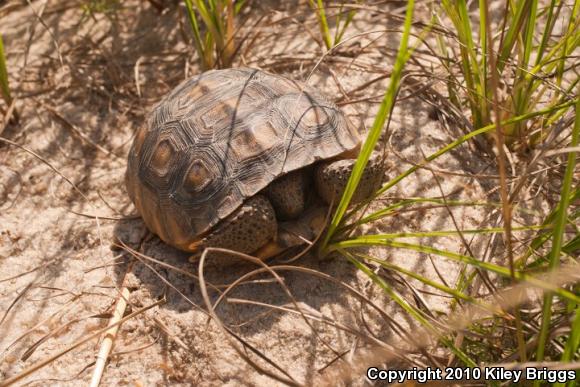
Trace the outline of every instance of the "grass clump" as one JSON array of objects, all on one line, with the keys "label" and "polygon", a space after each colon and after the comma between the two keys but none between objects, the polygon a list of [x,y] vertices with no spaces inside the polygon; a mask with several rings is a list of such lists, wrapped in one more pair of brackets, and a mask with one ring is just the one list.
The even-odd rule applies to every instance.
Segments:
[{"label": "grass clump", "polygon": [[0,35],[0,89],[2,97],[8,106],[11,105],[13,99],[10,90],[8,79],[8,75],[6,59],[5,55],[2,35]]},{"label": "grass clump", "polygon": [[[574,67],[574,53],[580,42],[579,2],[575,1],[571,10],[565,15],[567,8],[565,2],[552,0],[546,8],[536,0],[506,2],[503,19],[499,25],[492,25],[489,13],[489,1],[480,0],[478,15],[470,15],[466,0],[443,0],[440,9],[436,9],[442,29],[450,22],[451,28],[447,30],[457,40],[451,42],[441,34],[437,38],[441,62],[448,72],[448,89],[450,101],[460,109],[469,111],[474,129],[478,129],[494,122],[494,115],[498,114],[500,120],[525,114],[543,107],[555,106],[573,98],[578,79],[566,80],[565,71]],[[567,111],[556,111],[529,122],[517,122],[504,126],[504,136],[506,144],[524,149],[537,145],[549,134],[554,122]],[[499,87],[498,104],[493,103],[493,94]],[[500,34],[494,36],[491,32],[500,29]],[[492,83],[495,77],[499,81],[496,86]],[[457,42],[458,49],[452,47]]]},{"label": "grass clump", "polygon": [[[235,21],[245,1],[221,0],[184,0],[187,12],[187,16],[193,33],[193,42],[197,51],[202,69],[206,70],[214,68],[226,68],[231,67],[236,51],[235,42],[234,42],[236,31]],[[200,29],[201,24],[204,28]]]},{"label": "grass clump", "polygon": [[322,39],[327,50],[329,50],[341,42],[347,28],[355,16],[356,10],[351,8],[347,11],[344,11],[344,3],[341,3],[338,7],[338,11],[336,15],[334,34],[331,30],[327,13],[323,0],[309,0],[309,3],[312,9],[316,10],[317,18]]},{"label": "grass clump", "polygon": [[[556,217],[553,222],[554,230],[551,240],[552,246],[549,256],[548,268],[553,271],[560,265],[560,259],[564,243],[564,232],[568,222],[568,209],[570,202],[570,193],[572,189],[573,177],[575,170],[576,156],[576,152],[568,152],[566,168],[562,186],[560,200],[557,206],[556,213]],[[536,359],[540,361],[544,359],[546,345],[550,330],[554,295],[551,291],[544,295],[542,314],[541,326],[536,354]],[[575,313],[571,334],[566,341],[566,348],[562,356],[562,361],[571,361],[579,346],[580,330],[580,303],[576,302],[568,302],[566,307]],[[572,130],[571,147],[578,147],[580,132],[580,100],[577,99],[575,108],[576,112],[575,124]]]},{"label": "grass clump", "polygon": [[[563,261],[577,267],[578,240],[577,210],[570,210],[570,205],[578,200],[578,194],[575,162],[580,128],[580,102],[575,94],[579,78],[574,75],[574,53],[580,42],[578,0],[569,8],[562,2],[553,1],[545,8],[536,1],[507,2],[504,19],[500,23],[500,33],[493,36],[487,1],[479,1],[478,25],[464,0],[444,0],[435,12],[440,22],[433,30],[440,52],[432,54],[440,63],[444,76],[436,78],[444,81],[452,106],[471,117],[471,125],[462,136],[384,184],[375,194],[375,199],[435,160],[478,136],[485,135],[495,138],[500,198],[500,203],[479,203],[442,200],[444,207],[487,205],[503,209],[499,227],[476,230],[425,231],[412,233],[374,234],[352,235],[354,228],[394,215],[401,208],[417,208],[442,199],[428,198],[406,198],[367,214],[367,201],[348,211],[348,207],[369,157],[378,141],[393,108],[407,61],[414,51],[408,47],[414,3],[408,3],[399,50],[383,100],[319,250],[322,257],[337,251],[365,274],[427,332],[452,353],[457,361],[465,366],[479,366],[481,362],[546,361],[566,363],[580,360],[580,296],[577,278],[552,277]],[[543,144],[557,125],[570,133],[558,143],[566,157],[559,199],[542,223],[519,227],[510,226],[520,190],[507,183],[506,151],[523,149],[532,150]],[[494,310],[491,318],[471,320],[464,332],[445,329],[445,321],[433,322],[430,314],[408,301],[377,273],[378,268],[418,281],[453,298],[452,307],[457,312],[467,304],[483,307],[478,289],[492,276],[500,278],[489,289],[493,297],[512,286],[519,288],[515,303]],[[456,262],[463,268],[455,284],[440,283],[368,254],[363,254],[360,249],[371,247],[411,251]],[[487,261],[471,251],[463,235],[503,235],[505,252]],[[453,235],[463,239],[467,252],[462,254],[419,243],[402,242],[407,237],[441,237]],[[520,294],[529,288],[541,291],[544,299],[535,304],[540,313],[531,313],[519,305],[523,299]],[[512,233],[535,233],[522,247],[515,248],[512,243]],[[556,30],[557,19],[564,22],[560,32]],[[514,340],[500,340],[505,333]]]}]

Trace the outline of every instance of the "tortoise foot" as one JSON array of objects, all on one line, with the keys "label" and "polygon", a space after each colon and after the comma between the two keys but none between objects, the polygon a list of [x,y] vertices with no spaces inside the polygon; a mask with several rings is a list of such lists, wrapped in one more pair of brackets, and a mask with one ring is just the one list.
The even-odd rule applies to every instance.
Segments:
[{"label": "tortoise foot", "polygon": [[[335,161],[323,163],[317,166],[315,173],[315,183],[317,187],[317,191],[323,200],[328,204],[334,203],[336,205],[343,193],[355,163],[356,159],[344,159]],[[357,203],[369,197],[380,188],[384,177],[385,169],[381,156],[374,152],[371,156],[363,173],[359,184],[352,198],[351,203]]]},{"label": "tortoise foot", "polygon": [[200,253],[207,247],[215,247],[233,250],[239,252],[249,254],[254,252],[275,238],[277,231],[277,223],[274,210],[268,199],[260,194],[248,199],[244,204],[225,219],[221,221],[215,229],[202,239],[193,243],[190,247],[196,250]]}]

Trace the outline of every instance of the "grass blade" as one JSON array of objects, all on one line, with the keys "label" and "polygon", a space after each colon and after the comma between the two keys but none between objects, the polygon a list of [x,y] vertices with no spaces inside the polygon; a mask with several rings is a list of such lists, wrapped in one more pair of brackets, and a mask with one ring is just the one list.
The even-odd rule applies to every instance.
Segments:
[{"label": "grass blade", "polygon": [[[441,284],[426,277],[420,275],[413,271],[404,268],[381,259],[376,258],[363,254],[357,254],[357,256],[363,259],[371,261],[376,263],[387,269],[399,272],[417,280],[425,284],[450,295],[454,297],[471,303],[478,304],[483,307],[483,304],[479,303],[478,300],[457,290]],[[498,310],[494,310],[494,312],[498,312]]]},{"label": "grass blade", "polygon": [[326,247],[341,222],[353,195],[360,181],[363,171],[374,148],[379,138],[387,118],[390,114],[394,105],[402,73],[403,68],[409,56],[408,47],[408,43],[412,22],[414,6],[414,0],[410,0],[407,5],[407,8],[401,41],[389,85],[374,122],[355,164],[346,186],[345,190],[336,210],[328,230],[320,247],[319,253],[324,257]]},{"label": "grass blade", "polygon": [[[207,70],[215,67],[226,68],[231,66],[236,52],[236,46],[234,40],[236,34],[235,21],[237,15],[244,3],[231,0],[184,0],[187,10],[187,14],[194,36],[194,44],[199,55],[200,61],[203,69]],[[200,21],[204,27],[203,33],[200,27]]]},{"label": "grass blade", "polygon": [[571,361],[574,359],[574,355],[578,352],[578,350],[580,343],[580,305],[576,305],[575,316],[572,324],[571,329],[570,335],[566,344],[564,352],[561,358],[561,361]]},{"label": "grass blade", "polygon": [[[367,234],[363,236],[351,239],[352,240],[364,239],[366,241],[377,241],[391,239],[426,237],[437,237],[456,236],[462,234],[475,235],[501,233],[505,229],[498,227],[496,228],[478,229],[456,230],[427,231],[419,232],[405,232],[385,234]],[[550,228],[551,224],[547,226],[529,226],[513,228],[514,231],[526,231]]]},{"label": "grass blade", "polygon": [[0,90],[2,94],[2,97],[5,101],[8,106],[12,103],[12,97],[10,91],[8,80],[8,75],[5,55],[4,50],[2,35],[0,33]]},{"label": "grass blade", "polygon": [[504,40],[501,44],[499,57],[497,60],[497,73],[502,75],[505,66],[508,62],[507,60],[513,52],[513,48],[516,43],[527,14],[525,12],[530,6],[531,0],[516,1],[516,9],[508,28],[508,30]]},{"label": "grass blade", "polygon": [[[510,269],[505,267],[488,262],[483,262],[472,257],[423,245],[385,240],[369,242],[360,239],[339,242],[332,245],[332,250],[343,251],[350,248],[375,246],[381,246],[405,249],[421,253],[438,255],[460,263],[465,263],[486,271],[495,273],[505,278],[511,278]],[[555,287],[548,283],[527,274],[517,271],[513,274],[517,280],[524,281],[539,288],[552,291],[562,298],[572,302],[580,303],[580,296],[573,293],[565,289]]]},{"label": "grass blade", "polygon": [[[425,165],[429,162],[434,160],[443,155],[472,138],[496,129],[495,124],[491,124],[473,131],[452,142],[438,151],[425,158],[422,162],[418,163],[404,172],[392,179],[378,190],[369,201],[377,197],[396,185],[401,181]],[[531,112],[502,121],[501,125],[507,125],[518,122],[521,122],[532,118],[551,113],[567,108],[574,105],[575,101],[567,101],[567,102],[535,111]],[[365,201],[354,208],[353,212],[357,211],[366,205],[368,201]]]},{"label": "grass blade", "polygon": [[347,252],[343,251],[342,252],[347,258],[352,263],[360,270],[366,274],[373,282],[379,286],[402,308],[411,316],[427,329],[430,333],[436,337],[446,346],[466,365],[470,367],[477,367],[476,363],[466,354],[454,345],[451,341],[447,339],[423,316],[421,312],[411,305],[397,292],[380,277],[373,272],[370,268]]},{"label": "grass blade", "polygon": [[[576,152],[569,152],[568,154],[566,170],[562,186],[560,203],[557,216],[555,222],[549,266],[551,270],[556,269],[559,264],[564,235],[564,231],[567,220],[567,212],[572,182],[574,176],[576,157]],[[536,355],[536,360],[541,362],[544,358],[545,352],[545,347],[548,337],[552,314],[552,310],[553,294],[548,292],[544,295],[544,299],[542,311],[542,319]],[[580,99],[576,99],[576,115],[574,127],[572,131],[571,147],[576,147],[578,143],[580,131]]]},{"label": "grass blade", "polygon": [[[347,28],[350,24],[355,15],[356,11],[354,9],[349,11],[348,11],[346,20],[341,24],[339,19],[337,20],[336,25],[336,29],[334,41],[334,45],[335,45],[339,44],[342,40],[342,38]],[[343,5],[341,5],[340,12],[342,12]]]},{"label": "grass blade", "polygon": [[[357,221],[339,229],[341,231],[375,221],[391,215],[406,207],[421,203],[431,203],[443,206],[454,207],[464,206],[475,207],[501,207],[500,203],[477,201],[469,201],[447,200],[436,198],[407,198],[365,216]],[[533,214],[536,213],[524,208],[517,207],[513,209],[528,214]],[[430,208],[428,207],[419,207],[416,209],[426,208]]]},{"label": "grass blade", "polygon": [[314,3],[314,0],[309,0],[310,4],[312,8],[316,9],[317,12],[317,16],[322,37],[325,45],[328,51],[332,47],[332,43],[331,36],[325,11],[324,4],[322,0],[317,0],[317,4]]},{"label": "grass blade", "polygon": [[191,0],[184,0],[186,7],[188,19],[190,23],[194,37],[193,41],[199,56],[202,60],[201,62],[204,69],[212,67],[207,63],[206,58],[205,46],[204,41],[201,36],[194,9],[193,10],[193,5]]}]

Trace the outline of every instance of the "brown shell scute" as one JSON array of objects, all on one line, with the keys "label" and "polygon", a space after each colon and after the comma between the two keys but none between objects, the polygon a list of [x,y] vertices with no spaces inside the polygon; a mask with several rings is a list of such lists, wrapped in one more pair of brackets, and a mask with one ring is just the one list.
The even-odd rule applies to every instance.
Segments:
[{"label": "brown shell scute", "polygon": [[140,130],[129,155],[126,181],[129,194],[149,228],[170,244],[184,248],[238,208],[247,198],[253,196],[282,174],[307,166],[319,160],[331,158],[358,147],[359,141],[358,134],[335,105],[328,101],[311,88],[278,76],[251,69],[230,69],[210,71],[183,82],[155,107],[148,120],[148,127]]}]

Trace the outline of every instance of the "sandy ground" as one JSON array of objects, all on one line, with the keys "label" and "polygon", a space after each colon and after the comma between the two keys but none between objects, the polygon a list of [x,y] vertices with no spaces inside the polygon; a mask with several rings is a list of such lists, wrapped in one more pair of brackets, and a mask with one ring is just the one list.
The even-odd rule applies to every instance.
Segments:
[{"label": "sandy ground", "polygon": [[[191,44],[185,41],[187,27],[182,8],[171,1],[162,13],[146,2],[101,2],[109,7],[92,13],[78,1],[34,1],[31,6],[11,0],[0,7],[0,30],[4,38],[20,125],[8,125],[2,135],[36,153],[42,160],[15,146],[0,145],[0,379],[7,378],[52,355],[107,324],[124,278],[131,292],[129,311],[135,311],[166,296],[166,302],[122,324],[101,385],[188,385],[259,385],[277,383],[256,371],[234,351],[225,334],[207,316],[196,278],[155,263],[144,264],[111,245],[116,238],[151,257],[196,275],[198,266],[187,261],[188,254],[174,250],[148,234],[128,199],[123,182],[127,154],[134,133],[153,104],[186,77],[199,72]],[[347,361],[353,353],[372,346],[372,341],[318,321],[307,321],[297,314],[234,301],[238,299],[289,307],[293,305],[283,289],[267,275],[258,276],[236,289],[216,312],[231,330],[299,382],[309,381]],[[316,69],[309,82],[341,104],[351,119],[363,128],[371,126],[386,79],[364,86],[390,69],[399,36],[383,33],[356,38]],[[247,27],[258,20],[256,15],[265,15],[263,22],[249,32],[255,43],[242,49],[235,65],[249,65],[304,81],[322,53],[310,35],[319,36],[312,13],[297,12],[295,5],[275,6],[260,2]],[[395,188],[375,208],[397,197],[439,197],[444,193],[449,199],[477,201],[497,200],[494,170],[471,145],[461,147],[431,165],[436,171],[422,170]],[[297,302],[307,310],[401,347],[408,345],[385,318],[369,308],[338,284],[303,273],[289,271],[280,273]],[[392,117],[388,157],[391,178],[457,137],[460,130],[446,129],[431,106],[419,94],[400,101]],[[77,385],[89,382],[100,343],[93,339],[25,378],[22,385]],[[342,258],[321,262],[308,255],[293,264],[323,272],[367,295],[404,328],[414,323],[360,272]],[[369,232],[455,229],[448,210],[440,209],[402,213],[364,229]],[[373,250],[368,252],[436,279],[439,273],[451,285],[457,277],[457,266],[439,258],[397,250]],[[497,219],[497,210],[479,207],[453,208],[452,213],[461,229],[484,227]],[[371,12],[360,12],[349,33],[398,27],[395,21]],[[205,278],[215,286],[227,284],[254,268],[245,266],[219,267],[209,265]],[[422,243],[459,252],[466,250],[457,238],[421,239]],[[423,299],[434,314],[448,310],[448,298],[422,292]],[[412,303],[418,302],[398,275],[384,277]],[[479,256],[485,255],[482,241],[470,238],[471,249]],[[279,374],[272,366],[252,355],[259,364]],[[210,291],[211,300],[217,300],[217,292]],[[419,291],[422,285],[409,280]]]}]

